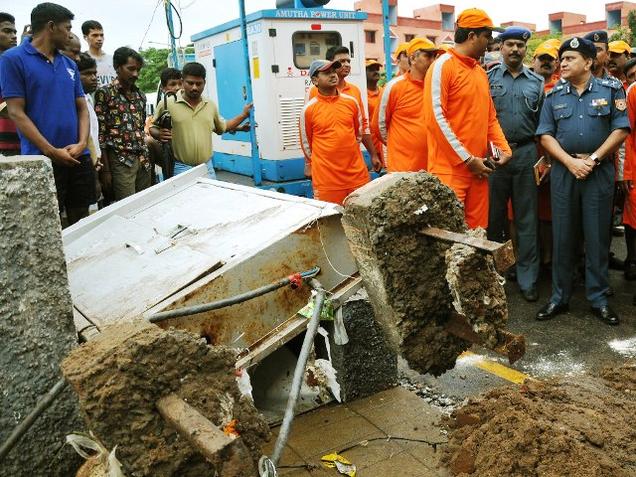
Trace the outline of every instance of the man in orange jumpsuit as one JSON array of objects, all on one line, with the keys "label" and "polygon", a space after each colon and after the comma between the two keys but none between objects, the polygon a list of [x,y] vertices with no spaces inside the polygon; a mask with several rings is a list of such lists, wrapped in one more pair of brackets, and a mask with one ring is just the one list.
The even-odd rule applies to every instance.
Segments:
[{"label": "man in orange jumpsuit", "polygon": [[427,161],[426,128],[423,115],[422,100],[424,89],[424,79],[427,71],[435,59],[437,50],[435,44],[428,39],[416,38],[409,43],[407,52],[409,56],[410,71],[393,79],[385,86],[377,113],[372,120],[372,131],[380,137],[383,143],[387,145],[387,171],[392,172],[402,172],[427,170]]},{"label": "man in orange jumpsuit", "polygon": [[625,230],[625,239],[627,251],[624,267],[624,275],[627,280],[636,280],[636,190],[634,186],[636,183],[636,86],[636,59],[632,59],[625,64],[624,73],[629,85],[627,92],[627,105],[628,115],[632,129],[628,137],[625,142],[625,161],[623,179],[620,183],[625,195],[625,201],[623,215],[623,222]]},{"label": "man in orange jumpsuit", "polygon": [[[340,63],[323,60],[314,60],[310,67],[310,77],[317,90],[317,94],[304,106],[299,119],[301,145],[305,158],[309,176],[311,176],[315,199],[342,204],[346,196],[370,180],[368,171],[360,150],[359,141],[364,131],[362,109],[357,99],[338,90],[338,77],[337,70],[341,67]],[[381,164],[373,164],[378,171]]]},{"label": "man in orange jumpsuit", "polygon": [[458,16],[455,38],[456,47],[439,57],[427,73],[424,90],[424,115],[427,132],[428,160],[429,171],[452,189],[464,205],[466,222],[470,228],[488,227],[488,176],[493,170],[488,163],[489,143],[493,144],[501,153],[496,165],[501,167],[510,160],[512,153],[496,117],[496,113],[490,94],[488,79],[484,70],[480,67],[479,58],[484,55],[493,30],[502,31],[494,27],[492,21],[482,9],[467,9]]},{"label": "man in orange jumpsuit", "polygon": [[[369,117],[369,121],[371,121],[379,105],[382,93],[384,88],[377,85],[380,79],[380,70],[382,66],[380,63],[374,60],[367,60],[365,63],[366,76],[367,82],[367,98]],[[386,164],[383,152],[383,144],[378,134],[371,131],[372,139],[377,153],[382,163],[383,167],[386,167]]]},{"label": "man in orange jumpsuit", "polygon": [[[329,48],[326,54],[326,61],[336,61],[341,65],[337,71],[338,77],[338,91],[353,97],[357,100],[362,112],[363,132],[361,141],[368,152],[371,160],[372,165],[375,169],[377,164],[381,164],[382,162],[374,145],[369,126],[369,116],[359,88],[355,85],[346,81],[346,77],[351,73],[351,58],[348,47],[343,46]],[[307,102],[318,95],[318,91],[315,84],[310,88]]]}]

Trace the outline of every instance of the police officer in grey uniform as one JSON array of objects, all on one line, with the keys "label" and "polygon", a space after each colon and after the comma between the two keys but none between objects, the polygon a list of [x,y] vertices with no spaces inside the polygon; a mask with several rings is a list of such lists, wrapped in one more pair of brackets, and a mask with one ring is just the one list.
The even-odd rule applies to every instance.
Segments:
[{"label": "police officer in grey uniform", "polygon": [[549,302],[535,315],[538,320],[548,320],[568,310],[572,292],[572,283],[576,246],[582,240],[577,231],[582,226],[586,257],[586,270],[585,277],[586,295],[595,316],[611,325],[619,325],[619,318],[608,305],[606,293],[608,289],[609,224],[614,188],[614,165],[612,155],[628,135],[630,127],[626,112],[625,93],[620,83],[612,79],[600,79],[593,76],[590,71],[597,52],[593,43],[580,37],[575,37],[564,42],[559,51],[561,62],[561,80],[546,97],[536,133],[540,137],[542,145],[554,160],[551,173],[553,229],[553,244],[552,295]]},{"label": "police officer in grey uniform", "polygon": [[537,159],[535,136],[544,95],[544,78],[522,64],[526,54],[526,43],[532,34],[529,30],[519,27],[509,27],[497,37],[501,40],[501,53],[503,62],[489,70],[488,75],[491,95],[497,112],[497,117],[513,153],[511,161],[504,167],[496,169],[489,177],[489,209],[488,236],[490,240],[501,241],[505,239],[508,220],[508,200],[512,200],[517,247],[516,277],[523,297],[528,301],[532,302],[538,299],[536,284],[540,268],[538,248],[538,194],[533,169]]}]

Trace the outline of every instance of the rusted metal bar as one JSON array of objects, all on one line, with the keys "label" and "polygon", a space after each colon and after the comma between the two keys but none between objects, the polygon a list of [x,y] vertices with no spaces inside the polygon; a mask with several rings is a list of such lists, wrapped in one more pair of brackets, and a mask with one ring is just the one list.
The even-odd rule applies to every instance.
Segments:
[{"label": "rusted metal bar", "polygon": [[[498,342],[492,350],[499,354],[506,356],[511,364],[520,359],[525,353],[525,339],[523,335],[517,335],[507,331],[497,330],[497,334]],[[451,334],[474,344],[481,345],[483,344],[481,339],[464,316],[458,313],[452,313],[444,326],[446,331]]]},{"label": "rusted metal bar", "polygon": [[244,477],[256,475],[256,471],[248,451],[242,440],[233,434],[227,435],[205,417],[175,394],[170,394],[157,401],[156,406],[159,412],[166,422],[176,430],[185,439],[207,459],[221,469],[219,475],[223,477]]},{"label": "rusted metal bar", "polygon": [[435,239],[467,245],[489,254],[493,257],[496,269],[500,272],[504,272],[515,263],[515,257],[512,243],[510,240],[504,243],[495,242],[461,233],[453,232],[435,227],[427,227],[419,231],[421,234]]}]

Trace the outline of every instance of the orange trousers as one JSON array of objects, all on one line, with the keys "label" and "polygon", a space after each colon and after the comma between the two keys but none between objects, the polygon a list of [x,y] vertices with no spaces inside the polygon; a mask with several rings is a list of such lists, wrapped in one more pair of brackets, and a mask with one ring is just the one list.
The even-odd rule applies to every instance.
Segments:
[{"label": "orange trousers", "polygon": [[314,199],[320,200],[322,201],[336,203],[342,205],[346,197],[357,189],[357,188],[352,188],[340,190],[331,190],[327,191],[316,189],[314,189]]},{"label": "orange trousers", "polygon": [[464,175],[444,174],[436,174],[440,181],[452,189],[455,193],[457,197],[464,205],[465,220],[469,228],[473,229],[479,227],[486,229],[488,225],[489,199],[488,179],[480,179],[472,175],[468,177]]}]

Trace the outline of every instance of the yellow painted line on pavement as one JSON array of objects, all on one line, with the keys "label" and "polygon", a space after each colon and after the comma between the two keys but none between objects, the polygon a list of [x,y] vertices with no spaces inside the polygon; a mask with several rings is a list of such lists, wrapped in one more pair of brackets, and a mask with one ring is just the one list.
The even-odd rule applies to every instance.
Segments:
[{"label": "yellow painted line on pavement", "polygon": [[530,376],[491,360],[486,359],[479,355],[468,351],[462,353],[459,358],[466,358],[466,362],[480,369],[516,384],[521,384]]}]

